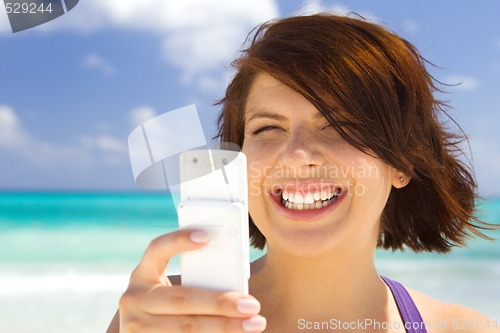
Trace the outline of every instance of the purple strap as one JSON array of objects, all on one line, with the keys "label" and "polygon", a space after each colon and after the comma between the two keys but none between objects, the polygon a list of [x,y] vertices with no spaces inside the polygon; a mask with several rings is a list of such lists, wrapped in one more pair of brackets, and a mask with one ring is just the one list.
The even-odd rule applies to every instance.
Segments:
[{"label": "purple strap", "polygon": [[382,276],[381,277],[387,285],[391,291],[393,295],[397,305],[403,322],[407,333],[427,333],[426,327],[424,322],[418,310],[411,297],[405,288],[399,283]]}]

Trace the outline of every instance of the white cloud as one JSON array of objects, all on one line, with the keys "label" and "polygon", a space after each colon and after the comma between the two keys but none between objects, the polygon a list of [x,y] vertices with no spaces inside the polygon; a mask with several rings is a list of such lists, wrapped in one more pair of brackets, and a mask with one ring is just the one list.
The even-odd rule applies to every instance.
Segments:
[{"label": "white cloud", "polygon": [[309,15],[327,11],[335,13],[343,16],[347,15],[352,11],[347,7],[343,5],[339,4],[333,4],[329,6],[324,5],[321,0],[306,0],[301,8],[295,13],[298,15]]},{"label": "white cloud", "polygon": [[99,55],[92,53],[87,55],[86,55],[82,61],[82,65],[87,68],[94,69],[98,70],[100,72],[105,76],[114,76],[117,72],[114,66],[113,66],[103,57]]},{"label": "white cloud", "polygon": [[490,138],[471,138],[471,143],[474,159],[474,167],[478,181],[480,194],[487,196],[493,195],[498,196],[500,193],[500,175],[498,171],[500,168],[500,151],[498,148],[498,139]]},{"label": "white cloud", "polygon": [[500,168],[500,148],[498,144],[500,141],[500,133],[497,129],[497,125],[500,118],[496,115],[482,116],[478,114],[474,117],[472,117],[467,125],[467,133],[469,137],[469,141],[471,150],[471,155],[479,187],[479,193],[484,196],[496,196],[500,195],[500,174],[498,171]]},{"label": "white cloud", "polygon": [[132,109],[129,113],[129,118],[132,128],[134,128],[140,125],[146,121],[156,116],[157,114],[155,110],[152,107],[148,106],[143,106]]},{"label": "white cloud", "polygon": [[335,4],[325,5],[319,0],[305,0],[304,4],[300,10],[295,13],[297,15],[309,15],[322,12],[328,12],[343,16],[347,16],[352,13],[358,14],[368,21],[378,23],[382,22],[380,18],[374,14],[370,12],[362,11],[364,12],[356,12],[348,7],[341,4]]},{"label": "white cloud", "polygon": [[411,34],[418,34],[423,31],[422,30],[421,26],[413,19],[408,19],[404,21],[403,27],[403,31],[407,32]]},{"label": "white cloud", "polygon": [[125,143],[121,140],[106,134],[102,134],[94,137],[89,136],[85,136],[81,138],[81,142],[83,146],[89,148],[93,148],[103,152],[117,153],[121,153],[127,151],[127,147]]},{"label": "white cloud", "polygon": [[22,127],[19,119],[12,108],[7,105],[0,105],[0,148],[16,148],[20,146],[24,145],[32,139],[29,136]]},{"label": "white cloud", "polygon": [[94,137],[88,135],[83,137],[79,142],[73,143],[54,143],[32,135],[25,129],[21,121],[15,112],[10,106],[2,105],[0,108],[0,149],[8,150],[30,163],[35,167],[42,167],[59,168],[64,167],[79,168],[93,166],[97,166],[103,163],[108,165],[110,160],[115,165],[119,160],[123,162],[127,160],[126,156],[127,149],[126,142],[106,134],[102,134]]},{"label": "white cloud", "polygon": [[322,1],[314,0],[306,0],[303,5],[295,14],[298,15],[309,15],[325,11],[326,10],[324,6],[321,2]]},{"label": "white cloud", "polygon": [[[210,70],[217,69],[222,69],[236,53],[250,30],[260,23],[279,16],[278,8],[275,0],[235,0],[181,0],[86,0],[79,3],[72,11],[57,19],[35,29],[55,31],[68,30],[84,33],[93,33],[109,28],[114,28],[141,31],[158,35],[162,38],[159,48],[167,61],[181,69],[183,74],[180,83],[188,84],[193,83],[199,84],[198,79],[205,75],[214,75]],[[206,81],[202,83],[205,89],[215,87],[206,85]],[[97,61],[99,68],[103,69],[101,62]]]},{"label": "white cloud", "polygon": [[476,78],[468,76],[454,75],[456,76],[450,76],[444,79],[444,83],[450,85],[452,85],[455,89],[459,90],[470,91],[478,90],[477,89],[479,86],[479,80]]},{"label": "white cloud", "polygon": [[224,88],[228,85],[229,81],[229,79],[223,80],[225,79],[218,78],[208,75],[201,75],[198,80],[199,86],[202,91],[208,91],[206,92],[215,91],[223,91]]}]

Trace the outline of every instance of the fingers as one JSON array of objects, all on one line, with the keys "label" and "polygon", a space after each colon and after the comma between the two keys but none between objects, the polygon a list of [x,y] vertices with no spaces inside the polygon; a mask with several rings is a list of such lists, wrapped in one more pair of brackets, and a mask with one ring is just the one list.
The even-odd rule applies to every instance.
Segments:
[{"label": "fingers", "polygon": [[168,332],[171,333],[179,333],[194,332],[201,333],[216,332],[225,333],[262,332],[266,326],[266,322],[265,318],[258,316],[246,319],[208,316],[190,316],[184,315],[182,316],[173,316],[169,317],[159,316],[152,316],[146,320],[123,323],[120,328],[120,333],[133,333],[137,332],[160,333]]},{"label": "fingers", "polygon": [[165,283],[164,272],[171,257],[182,252],[198,249],[203,246],[208,242],[208,235],[205,231],[199,230],[179,230],[174,232],[158,237],[151,242],[139,264],[132,274],[131,281],[138,279],[146,282],[155,283]]},{"label": "fingers", "polygon": [[200,230],[181,230],[158,237],[151,242],[139,264],[131,275],[129,286],[121,298],[119,306],[120,333],[181,332],[262,332],[266,325],[266,320],[258,314],[260,310],[260,303],[252,296],[234,292],[225,292],[200,288],[172,286],[169,280],[165,277],[164,272],[171,257],[180,253],[197,249],[203,247],[208,241],[208,234]]},{"label": "fingers", "polygon": [[260,304],[256,299],[249,295],[245,295],[235,292],[223,292],[201,288],[181,287],[162,287],[160,286],[149,291],[147,297],[144,297],[142,307],[144,312],[154,315],[161,315],[165,314],[176,315],[209,315],[233,317],[247,317],[250,315],[257,315],[260,311]]},{"label": "fingers", "polygon": [[262,332],[266,326],[266,320],[258,314],[260,307],[259,302],[251,296],[235,292],[222,292],[197,288],[157,286],[146,293],[140,290],[127,290],[120,300],[120,332],[231,332]]}]

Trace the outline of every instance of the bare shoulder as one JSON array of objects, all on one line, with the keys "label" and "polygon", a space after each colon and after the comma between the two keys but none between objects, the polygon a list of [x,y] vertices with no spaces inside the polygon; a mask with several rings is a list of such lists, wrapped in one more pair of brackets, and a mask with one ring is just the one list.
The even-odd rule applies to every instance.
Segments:
[{"label": "bare shoulder", "polygon": [[500,333],[500,321],[489,318],[482,314],[470,308],[461,305],[446,303],[428,296],[417,291],[407,288],[407,289],[420,312],[424,321],[429,328],[428,333],[446,333],[450,332],[459,333]]},{"label": "bare shoulder", "polygon": [[181,276],[179,275],[172,275],[168,276],[168,278],[172,284],[173,285],[181,285]]}]

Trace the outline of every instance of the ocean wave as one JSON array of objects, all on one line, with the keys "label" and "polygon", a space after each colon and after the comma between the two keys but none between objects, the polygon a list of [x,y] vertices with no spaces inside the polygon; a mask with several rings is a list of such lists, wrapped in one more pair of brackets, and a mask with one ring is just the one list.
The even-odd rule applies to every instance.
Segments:
[{"label": "ocean wave", "polygon": [[129,277],[129,273],[83,273],[74,271],[70,271],[65,273],[49,273],[28,275],[20,274],[9,274],[0,276],[0,295],[38,294],[62,292],[81,293],[112,291],[124,291],[128,285]]}]

